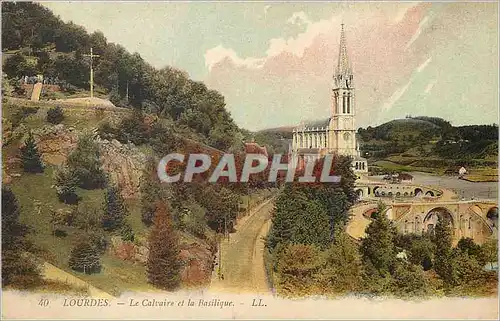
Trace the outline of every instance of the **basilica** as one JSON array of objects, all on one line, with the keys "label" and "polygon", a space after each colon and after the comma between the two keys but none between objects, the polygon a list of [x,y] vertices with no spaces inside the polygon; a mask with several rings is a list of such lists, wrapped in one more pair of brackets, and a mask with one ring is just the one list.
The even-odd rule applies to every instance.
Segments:
[{"label": "basilica", "polygon": [[348,57],[344,27],[342,23],[337,69],[334,71],[333,78],[331,96],[331,114],[329,118],[308,123],[302,123],[293,130],[293,136],[291,144],[292,154],[299,156],[306,161],[315,159],[329,153],[335,153],[353,157],[353,168],[355,172],[368,172],[367,160],[360,156],[359,147],[356,138],[355,116],[356,112],[355,101],[354,79],[351,64]]}]

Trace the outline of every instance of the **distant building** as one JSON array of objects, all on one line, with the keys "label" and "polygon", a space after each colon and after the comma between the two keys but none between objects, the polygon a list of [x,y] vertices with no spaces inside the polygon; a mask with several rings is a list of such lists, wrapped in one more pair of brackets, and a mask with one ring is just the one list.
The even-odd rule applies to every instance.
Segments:
[{"label": "distant building", "polygon": [[458,173],[460,178],[462,178],[467,172],[467,171],[463,166],[459,169]]}]

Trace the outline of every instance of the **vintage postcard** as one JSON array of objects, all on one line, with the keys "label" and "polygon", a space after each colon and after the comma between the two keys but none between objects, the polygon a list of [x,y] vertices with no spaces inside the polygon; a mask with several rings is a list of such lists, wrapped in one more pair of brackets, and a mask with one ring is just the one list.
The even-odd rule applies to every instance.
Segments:
[{"label": "vintage postcard", "polygon": [[1,2],[2,91],[2,247],[2,319],[344,319],[498,319],[498,143],[499,129],[498,2],[395,2],[175,1],[73,1]]}]

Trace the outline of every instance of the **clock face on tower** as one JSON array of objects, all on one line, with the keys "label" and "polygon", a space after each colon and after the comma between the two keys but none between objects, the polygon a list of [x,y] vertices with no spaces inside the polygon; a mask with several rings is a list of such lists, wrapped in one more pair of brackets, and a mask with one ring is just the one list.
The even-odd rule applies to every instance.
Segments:
[{"label": "clock face on tower", "polygon": [[348,141],[350,137],[350,134],[348,133],[344,133],[343,137],[345,141]]}]

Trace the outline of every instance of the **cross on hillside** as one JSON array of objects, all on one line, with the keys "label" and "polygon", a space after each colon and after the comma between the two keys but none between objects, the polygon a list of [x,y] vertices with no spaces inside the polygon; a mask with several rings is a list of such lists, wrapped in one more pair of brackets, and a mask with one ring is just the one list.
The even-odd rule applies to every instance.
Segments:
[{"label": "cross on hillside", "polygon": [[95,57],[99,57],[99,55],[94,55],[93,53],[93,49],[91,46],[90,50],[90,54],[85,54],[84,56],[90,57],[90,97],[93,98],[93,58]]}]

